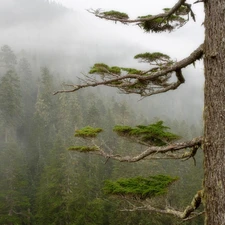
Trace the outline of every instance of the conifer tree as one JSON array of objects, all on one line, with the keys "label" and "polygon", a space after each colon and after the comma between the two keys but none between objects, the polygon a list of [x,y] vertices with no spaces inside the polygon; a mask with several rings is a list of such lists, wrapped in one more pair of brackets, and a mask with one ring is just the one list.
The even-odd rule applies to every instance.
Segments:
[{"label": "conifer tree", "polygon": [[17,143],[13,142],[7,144],[1,148],[0,157],[0,218],[0,224],[7,224],[11,225],[16,224],[30,224],[31,218],[30,205],[28,181],[27,170],[27,166],[24,155],[21,149]]},{"label": "conifer tree", "polygon": [[[138,54],[134,57],[142,62],[147,62],[150,66],[148,70],[138,70],[134,68],[127,68],[108,65],[102,62],[94,64],[90,71],[90,77],[82,84],[75,85],[70,89],[56,92],[74,92],[82,88],[101,85],[115,87],[127,94],[134,93],[145,97],[177,89],[180,85],[184,84],[186,75],[183,74],[183,69],[188,66],[203,58],[204,62],[205,85],[204,130],[203,137],[194,138],[190,141],[180,142],[175,140],[176,136],[168,131],[161,121],[151,125],[132,127],[126,126],[116,127],[115,131],[119,134],[137,141],[142,145],[146,146],[146,150],[136,156],[123,156],[111,154],[107,154],[104,150],[96,147],[91,150],[97,154],[109,158],[124,162],[136,162],[148,158],[160,157],[188,159],[194,157],[200,146],[203,150],[204,156],[204,180],[203,189],[194,194],[193,200],[190,205],[186,207],[184,211],[179,211],[166,206],[164,209],[151,206],[149,201],[142,202],[142,206],[133,206],[133,210],[147,210],[167,214],[171,214],[184,220],[189,219],[203,213],[196,211],[202,202],[204,207],[205,221],[205,225],[224,225],[225,203],[225,180],[224,176],[225,170],[224,160],[225,154],[225,109],[224,60],[225,56],[224,37],[225,29],[224,4],[224,0],[205,0],[194,2],[197,4],[204,4],[205,12],[205,41],[187,57],[179,61],[175,62],[166,54],[159,52],[144,53]],[[170,8],[164,8],[162,13],[155,15],[146,15],[133,19],[123,12],[113,11],[90,10],[90,12],[99,18],[121,23],[126,24],[135,24],[145,31],[158,33],[166,31],[170,32],[185,25],[189,19],[196,19],[188,0],[178,0],[175,5]],[[129,193],[129,181],[116,194],[122,194]],[[94,136],[97,134],[94,129],[87,133],[87,137]],[[93,79],[93,74],[97,75],[99,79]],[[116,189],[112,188],[111,193],[115,193]],[[116,186],[121,184],[116,182]]]},{"label": "conifer tree", "polygon": [[11,46],[5,45],[1,47],[1,51],[0,54],[1,56],[0,65],[8,70],[10,69],[14,69],[16,64],[17,64],[17,59],[14,53],[10,47]]},{"label": "conifer tree", "polygon": [[32,142],[34,152],[32,153],[34,158],[35,167],[39,172],[42,170],[44,162],[54,142],[54,140],[56,133],[56,111],[54,111],[55,107],[55,102],[52,97],[51,92],[54,88],[53,78],[48,68],[41,68],[41,77],[38,89],[37,99],[35,105],[35,110],[33,118],[33,122],[32,126],[34,127],[32,134],[33,144]]},{"label": "conifer tree", "polygon": [[8,70],[5,75],[1,78],[0,83],[0,113],[4,124],[5,130],[5,142],[8,142],[9,137],[10,138],[15,138],[15,134],[17,125],[22,121],[20,121],[21,117],[21,98],[20,81],[18,75],[12,70]]}]

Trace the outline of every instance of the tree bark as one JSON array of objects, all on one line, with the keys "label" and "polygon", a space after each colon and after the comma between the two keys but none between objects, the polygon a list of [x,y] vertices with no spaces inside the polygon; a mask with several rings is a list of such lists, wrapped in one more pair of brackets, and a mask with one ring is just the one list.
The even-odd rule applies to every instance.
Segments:
[{"label": "tree bark", "polygon": [[225,0],[205,0],[205,53],[204,63],[205,67],[205,101],[204,118],[205,122],[204,133],[204,168],[205,172],[204,183],[205,216],[205,225],[225,225]]}]

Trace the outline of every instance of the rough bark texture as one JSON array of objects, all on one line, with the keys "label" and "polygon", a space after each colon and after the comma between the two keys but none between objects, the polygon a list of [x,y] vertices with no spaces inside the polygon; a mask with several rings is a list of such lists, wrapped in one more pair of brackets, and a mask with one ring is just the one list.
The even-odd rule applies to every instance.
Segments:
[{"label": "rough bark texture", "polygon": [[225,225],[225,0],[205,0],[205,56],[204,60],[205,68],[205,102],[204,117],[205,121],[204,136],[205,136],[204,143],[204,160],[205,178],[204,182],[205,194],[204,192],[206,218],[205,223],[207,225]]}]

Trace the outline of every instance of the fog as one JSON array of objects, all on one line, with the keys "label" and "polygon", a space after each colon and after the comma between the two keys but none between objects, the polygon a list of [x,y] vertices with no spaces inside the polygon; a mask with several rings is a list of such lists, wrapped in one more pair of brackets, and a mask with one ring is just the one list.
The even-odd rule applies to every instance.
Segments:
[{"label": "fog", "polygon": [[[196,16],[196,23],[191,19],[185,26],[170,33],[145,33],[139,27],[101,20],[90,13],[86,9],[122,10],[134,18],[140,15],[159,13],[164,8],[174,4],[176,0],[139,1],[101,0],[0,0],[0,178],[0,224],[36,225],[65,224],[100,224],[109,225],[128,224],[132,225],[141,224],[178,224],[175,218],[142,212],[134,213],[123,212],[118,209],[130,208],[133,200],[137,200],[136,196],[131,194],[131,202],[113,199],[104,193],[103,188],[105,180],[113,180],[138,176],[146,177],[158,174],[170,175],[180,179],[171,187],[172,191],[165,194],[166,200],[161,197],[150,200],[162,209],[166,203],[177,209],[184,209],[191,201],[192,195],[201,189],[203,175],[200,150],[195,160],[177,160],[175,165],[173,160],[145,160],[135,163],[122,163],[113,161],[111,156],[100,158],[82,153],[102,149],[107,153],[117,156],[138,155],[150,145],[140,145],[113,132],[113,127],[119,124],[130,126],[153,124],[148,137],[144,135],[141,144],[149,138],[151,144],[158,146],[176,141],[190,140],[202,134],[202,119],[204,80],[203,63],[199,61],[182,70],[186,81],[176,90],[144,98],[134,94],[126,95],[113,88],[99,87],[83,89],[73,93],[52,95],[59,89],[65,88],[64,83],[75,84],[81,81],[95,63],[103,63],[114,66],[142,69],[147,69],[148,65],[133,59],[136,54],[147,52],[161,52],[168,55],[175,61],[185,58],[202,43],[204,38],[203,11],[201,4],[192,5]],[[73,135],[77,130],[86,126],[101,127],[103,132],[93,140],[96,131],[82,140]],[[171,128],[172,135],[168,129],[158,120],[162,120]],[[196,224],[204,224],[198,216]],[[143,196],[139,199],[143,201]]]},{"label": "fog", "polygon": [[[149,3],[145,0],[129,3],[118,1],[73,1],[65,0],[51,1],[51,4],[46,4],[46,0],[2,0],[0,10],[0,27],[1,31],[0,42],[0,46],[7,44],[19,55],[26,55],[37,60],[39,66],[47,66],[54,72],[65,79],[69,79],[73,82],[76,82],[76,78],[82,76],[81,73],[87,74],[90,67],[96,62],[102,62],[107,64],[128,67],[146,68],[147,65],[139,64],[132,56],[142,52],[150,52],[159,51],[169,55],[175,60],[179,60],[187,56],[203,42],[203,37],[204,29],[202,25],[203,18],[202,7],[198,4],[194,5],[193,9],[196,13],[196,18],[197,22],[193,22],[191,18],[189,23],[185,26],[172,33],[163,33],[157,34],[149,33],[145,33],[137,27],[133,25],[129,26],[98,19],[93,14],[88,13],[86,9],[97,8],[121,10],[127,12],[134,18],[141,14],[142,15],[160,12],[162,7],[169,6],[163,1],[158,1],[150,9],[146,7]],[[155,96],[139,101],[140,97],[136,96],[121,96],[116,98],[135,99],[135,102],[131,101],[135,108],[140,108],[144,114],[160,117],[171,115],[176,118],[177,113],[182,117],[181,120],[189,120],[193,118],[194,122],[201,119],[201,114],[203,103],[203,66],[201,62],[197,62],[195,68],[189,66],[184,72],[186,83],[177,90],[166,93],[159,96]],[[109,88],[107,90],[109,95],[116,95],[115,91]],[[177,2],[171,0],[171,4]]]}]

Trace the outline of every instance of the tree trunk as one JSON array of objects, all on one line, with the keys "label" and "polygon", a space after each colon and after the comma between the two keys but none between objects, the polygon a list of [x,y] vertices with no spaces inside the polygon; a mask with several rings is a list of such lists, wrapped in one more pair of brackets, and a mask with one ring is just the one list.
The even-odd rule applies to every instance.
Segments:
[{"label": "tree trunk", "polygon": [[204,183],[204,187],[205,213],[206,217],[205,222],[206,225],[225,225],[225,0],[205,0],[205,56],[204,60],[205,70],[205,101],[204,118],[205,122],[204,133],[204,168],[205,172]]}]

